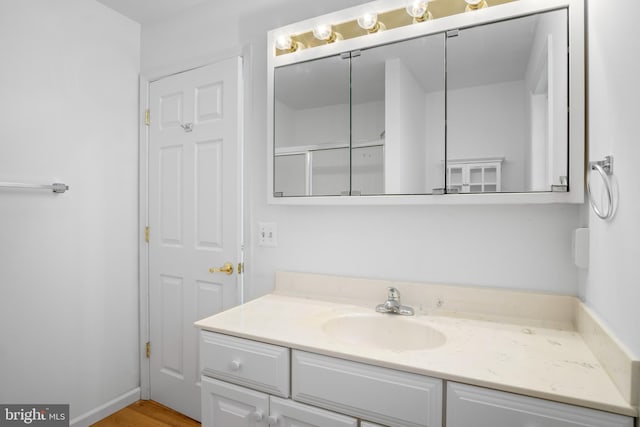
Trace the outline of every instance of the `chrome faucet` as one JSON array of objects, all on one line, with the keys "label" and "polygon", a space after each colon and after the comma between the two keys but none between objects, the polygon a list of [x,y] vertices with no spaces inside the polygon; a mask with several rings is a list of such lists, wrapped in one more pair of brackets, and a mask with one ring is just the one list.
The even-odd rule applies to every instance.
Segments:
[{"label": "chrome faucet", "polygon": [[414,314],[414,310],[410,307],[401,305],[400,300],[400,294],[398,290],[394,287],[388,287],[388,297],[386,302],[382,304],[376,305],[376,311],[382,313],[387,313],[412,316]]}]

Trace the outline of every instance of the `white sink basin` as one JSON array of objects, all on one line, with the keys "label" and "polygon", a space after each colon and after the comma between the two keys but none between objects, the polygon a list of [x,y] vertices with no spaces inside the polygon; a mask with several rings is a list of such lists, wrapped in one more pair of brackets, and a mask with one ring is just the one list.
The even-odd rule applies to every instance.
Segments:
[{"label": "white sink basin", "polygon": [[427,350],[442,346],[446,341],[446,337],[438,331],[430,327],[411,320],[411,318],[396,315],[373,313],[375,314],[346,315],[330,319],[324,323],[323,329],[326,334],[343,343],[395,351]]}]

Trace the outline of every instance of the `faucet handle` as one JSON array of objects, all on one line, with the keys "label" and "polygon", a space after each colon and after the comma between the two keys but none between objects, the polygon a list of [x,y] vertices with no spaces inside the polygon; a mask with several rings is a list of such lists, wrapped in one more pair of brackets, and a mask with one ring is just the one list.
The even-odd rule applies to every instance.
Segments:
[{"label": "faucet handle", "polygon": [[388,287],[388,298],[389,300],[398,301],[400,296],[398,289],[394,287]]}]

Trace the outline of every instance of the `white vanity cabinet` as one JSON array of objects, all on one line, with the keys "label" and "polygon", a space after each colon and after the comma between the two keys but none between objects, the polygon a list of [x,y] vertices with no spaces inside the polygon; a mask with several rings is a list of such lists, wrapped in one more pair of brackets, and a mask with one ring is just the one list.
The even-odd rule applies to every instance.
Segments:
[{"label": "white vanity cabinet", "polygon": [[264,427],[268,426],[289,427],[297,426],[314,427],[443,427],[444,410],[448,427],[633,427],[634,418],[581,407],[451,382],[446,383],[440,379],[357,362],[201,330],[200,353],[202,380],[202,427]]},{"label": "white vanity cabinet", "polygon": [[220,334],[202,331],[200,337],[200,350],[202,377],[202,426],[207,427],[239,427],[254,426],[258,427],[275,426],[283,427],[304,425],[310,427],[357,427],[358,419],[341,415],[292,401],[288,399],[290,392],[290,352],[288,348]]},{"label": "white vanity cabinet", "polygon": [[202,330],[200,341],[202,376],[202,427],[266,426],[271,425],[282,427],[290,426],[327,427],[358,426],[359,419],[363,420],[360,425],[375,427],[371,422],[397,427],[442,427],[442,381],[438,379],[296,350]]},{"label": "white vanity cabinet", "polygon": [[607,427],[633,427],[633,418],[575,406],[472,386],[450,382],[447,386],[447,427]]}]

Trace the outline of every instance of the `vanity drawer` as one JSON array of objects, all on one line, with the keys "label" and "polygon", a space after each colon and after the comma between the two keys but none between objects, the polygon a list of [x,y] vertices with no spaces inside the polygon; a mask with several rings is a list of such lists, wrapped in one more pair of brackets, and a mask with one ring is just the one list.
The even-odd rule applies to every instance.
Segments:
[{"label": "vanity drawer", "polygon": [[365,364],[294,350],[292,354],[292,399],[345,414],[362,418],[374,422],[397,427],[440,427],[442,423],[442,381],[428,377]]},{"label": "vanity drawer", "polygon": [[244,386],[278,396],[289,397],[290,393],[290,350],[287,348],[201,330],[200,341],[200,356],[201,370],[203,375],[219,379]]}]

